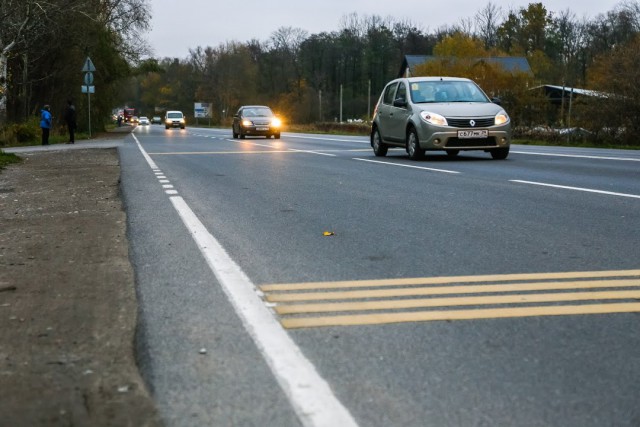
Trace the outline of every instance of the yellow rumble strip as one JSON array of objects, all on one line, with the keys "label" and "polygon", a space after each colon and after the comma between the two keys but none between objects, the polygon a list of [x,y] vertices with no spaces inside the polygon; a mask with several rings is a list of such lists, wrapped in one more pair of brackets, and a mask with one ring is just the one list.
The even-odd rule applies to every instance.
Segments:
[{"label": "yellow rumble strip", "polygon": [[640,312],[640,270],[569,272],[418,278],[278,284],[267,284],[260,286],[264,299],[280,317],[281,324],[286,328],[305,328],[327,326],[365,325],[443,320],[493,319],[497,318],[602,314]]}]

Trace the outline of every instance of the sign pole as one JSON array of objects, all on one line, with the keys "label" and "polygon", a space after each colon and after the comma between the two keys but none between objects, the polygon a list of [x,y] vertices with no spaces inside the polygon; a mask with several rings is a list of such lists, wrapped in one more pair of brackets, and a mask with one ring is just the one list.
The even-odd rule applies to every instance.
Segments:
[{"label": "sign pole", "polygon": [[88,117],[89,131],[88,129],[89,135],[89,139],[91,139],[91,101],[90,92],[88,89],[87,93],[88,97]]},{"label": "sign pole", "polygon": [[91,138],[91,98],[90,96],[91,92],[95,90],[95,87],[93,85],[94,78],[93,77],[93,73],[96,69],[93,63],[88,56],[85,61],[84,65],[81,71],[85,73],[84,77],[84,81],[85,85],[82,86],[82,90],[84,93],[85,89],[88,96],[88,123],[89,129],[88,128],[89,138]]}]

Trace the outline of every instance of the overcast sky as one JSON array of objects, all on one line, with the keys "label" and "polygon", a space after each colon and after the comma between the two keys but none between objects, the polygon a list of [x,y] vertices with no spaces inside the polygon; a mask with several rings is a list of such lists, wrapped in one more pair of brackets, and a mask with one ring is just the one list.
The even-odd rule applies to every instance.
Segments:
[{"label": "overcast sky", "polygon": [[[355,12],[361,17],[375,15],[385,18],[391,17],[397,20],[408,20],[426,32],[432,32],[439,27],[457,24],[463,19],[471,18],[490,2],[479,0],[449,0],[445,1],[423,0],[388,1],[370,0],[285,0],[263,1],[251,0],[229,1],[205,0],[149,0],[151,4],[152,30],[146,36],[156,57],[170,57],[187,58],[190,49],[209,46],[216,47],[228,41],[246,42],[255,39],[266,41],[274,31],[281,27],[301,28],[311,34],[338,30],[343,17]],[[579,19],[584,17],[591,18],[614,9],[621,0],[542,0],[548,11],[556,13],[569,10]],[[491,2],[506,11],[521,8],[537,1],[515,0],[494,0]]]}]

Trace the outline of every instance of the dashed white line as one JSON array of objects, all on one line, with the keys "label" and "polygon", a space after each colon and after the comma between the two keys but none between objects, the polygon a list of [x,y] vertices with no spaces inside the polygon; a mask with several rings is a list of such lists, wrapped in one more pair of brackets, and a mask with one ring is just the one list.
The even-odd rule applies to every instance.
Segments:
[{"label": "dashed white line", "polygon": [[640,199],[640,195],[629,194],[592,189],[586,188],[567,186],[545,183],[528,181],[520,180],[510,180],[510,182],[541,186],[548,187],[563,189],[593,193],[609,195],[621,197],[633,198]]},{"label": "dashed white line", "polygon": [[387,165],[401,167],[418,169],[431,171],[438,172],[454,174],[458,174],[461,172],[455,171],[424,167],[420,166],[401,164],[399,163],[385,162],[373,160],[358,158],[352,158],[355,160],[372,163]]}]

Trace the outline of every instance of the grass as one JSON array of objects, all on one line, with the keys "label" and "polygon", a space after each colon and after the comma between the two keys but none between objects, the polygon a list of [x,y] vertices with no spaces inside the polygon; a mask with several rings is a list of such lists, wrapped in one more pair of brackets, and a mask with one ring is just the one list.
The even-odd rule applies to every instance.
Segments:
[{"label": "grass", "polygon": [[18,163],[22,161],[22,159],[16,155],[12,153],[4,153],[1,149],[0,151],[0,170],[4,169],[6,166],[11,164]]}]

